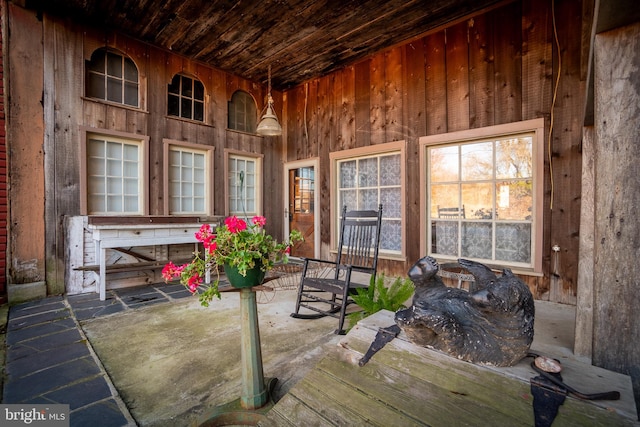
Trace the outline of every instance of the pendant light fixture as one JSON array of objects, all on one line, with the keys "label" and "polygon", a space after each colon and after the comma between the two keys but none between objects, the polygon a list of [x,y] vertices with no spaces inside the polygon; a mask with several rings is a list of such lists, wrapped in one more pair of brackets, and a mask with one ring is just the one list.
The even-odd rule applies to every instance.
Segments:
[{"label": "pendant light fixture", "polygon": [[268,73],[268,95],[267,104],[264,109],[262,117],[257,127],[256,131],[259,135],[268,136],[278,136],[282,134],[282,128],[274,111],[273,110],[273,104],[274,102],[271,93],[271,67],[269,64]]}]

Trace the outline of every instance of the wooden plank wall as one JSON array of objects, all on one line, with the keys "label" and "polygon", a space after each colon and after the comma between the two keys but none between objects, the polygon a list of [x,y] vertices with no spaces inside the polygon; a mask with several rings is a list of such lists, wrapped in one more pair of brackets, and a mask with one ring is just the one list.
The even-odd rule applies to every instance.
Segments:
[{"label": "wooden plank wall", "polygon": [[[149,151],[148,214],[153,215],[164,215],[163,139],[167,139],[214,146],[214,216],[225,216],[224,148],[264,155],[264,214],[268,217],[267,231],[279,236],[283,228],[282,205],[274,202],[283,199],[282,179],[283,157],[281,139],[227,130],[227,104],[235,90],[244,89],[253,96],[260,112],[266,95],[265,87],[112,32],[83,27],[72,22],[45,16],[41,23],[35,24],[42,27],[44,46],[44,64],[38,68],[45,71],[34,75],[44,75],[44,84],[30,77],[28,87],[37,86],[31,93],[44,93],[44,111],[45,123],[44,152],[46,205],[44,215],[47,224],[44,249],[47,261],[47,283],[58,293],[64,291],[65,270],[64,259],[64,217],[80,215],[80,148],[82,127],[108,130],[149,136]],[[119,50],[130,57],[138,66],[141,88],[141,108],[135,109],[84,98],[84,65],[96,48],[106,47]],[[204,84],[206,93],[205,124],[166,116],[167,86],[177,72],[197,77]],[[13,213],[17,223],[28,225],[30,221],[44,224],[31,216],[36,209],[25,209],[16,204],[17,208]],[[273,91],[278,116],[282,116],[282,93]],[[13,240],[24,242],[36,240],[23,238]],[[43,116],[38,112],[34,112],[33,117]],[[32,97],[34,102],[40,105],[40,100]],[[34,232],[38,228],[25,228]],[[15,12],[10,19],[17,19]]]},{"label": "wooden plank wall", "polygon": [[[330,75],[312,80],[286,92],[285,118],[287,125],[287,161],[320,157],[321,171],[317,177],[321,194],[321,232],[323,245],[330,240],[329,213],[329,152],[401,140],[407,140],[407,183],[417,183],[419,178],[418,137],[544,117],[547,132],[554,112],[551,144],[545,141],[545,180],[543,261],[544,277],[524,277],[537,298],[575,304],[580,210],[581,138],[581,121],[585,86],[581,70],[581,28],[582,2],[577,0],[557,0],[555,10],[561,58],[560,67],[554,37],[551,3],[523,0],[513,2],[427,34],[423,37],[380,53]],[[418,187],[410,184],[406,188],[406,231],[418,230],[420,213]],[[418,238],[407,241],[406,262],[382,261],[382,269],[391,274],[404,274],[410,264],[421,257]],[[558,276],[550,281],[551,245],[560,245]],[[553,205],[551,205],[551,183],[548,151],[551,146],[553,177]],[[555,107],[551,109],[557,73],[560,77]]]}]

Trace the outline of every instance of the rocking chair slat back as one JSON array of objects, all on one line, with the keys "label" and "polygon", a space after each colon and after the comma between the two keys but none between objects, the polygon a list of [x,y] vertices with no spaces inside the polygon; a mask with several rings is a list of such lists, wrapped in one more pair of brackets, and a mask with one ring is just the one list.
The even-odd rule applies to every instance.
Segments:
[{"label": "rocking chair slat back", "polygon": [[[295,318],[314,319],[326,316],[333,316],[339,319],[337,333],[344,333],[343,325],[345,320],[347,306],[353,302],[351,295],[355,292],[355,288],[367,288],[371,279],[375,281],[377,268],[382,218],[382,204],[378,210],[367,210],[347,211],[346,205],[342,210],[340,226],[340,235],[336,261],[305,258],[299,287],[295,312],[290,315]],[[320,265],[330,266],[336,270],[333,278],[307,276],[308,266],[311,261]],[[366,273],[360,280],[369,275],[369,279],[364,283],[352,277],[352,272],[359,272]],[[300,311],[306,309],[306,314]]]}]

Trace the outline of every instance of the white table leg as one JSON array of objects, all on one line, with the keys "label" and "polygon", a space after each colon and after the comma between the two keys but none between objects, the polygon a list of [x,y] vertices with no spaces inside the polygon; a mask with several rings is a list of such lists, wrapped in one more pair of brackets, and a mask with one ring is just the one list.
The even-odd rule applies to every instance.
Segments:
[{"label": "white table leg", "polygon": [[100,248],[100,275],[98,284],[100,296],[100,300],[103,301],[106,299],[106,248]]}]

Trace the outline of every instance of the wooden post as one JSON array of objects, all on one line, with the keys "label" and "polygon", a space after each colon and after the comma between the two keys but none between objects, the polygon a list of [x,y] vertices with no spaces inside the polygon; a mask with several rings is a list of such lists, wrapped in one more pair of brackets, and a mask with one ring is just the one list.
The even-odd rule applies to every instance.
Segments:
[{"label": "wooden post", "polygon": [[640,340],[640,326],[637,309],[640,305],[640,265],[639,260],[640,224],[638,220],[638,208],[640,204],[640,146],[638,139],[640,124],[640,74],[637,69],[640,62],[640,23],[628,26],[597,35],[595,43],[595,114],[596,142],[595,169],[596,189],[594,265],[593,363],[598,366],[639,377],[640,355],[638,344]]}]

